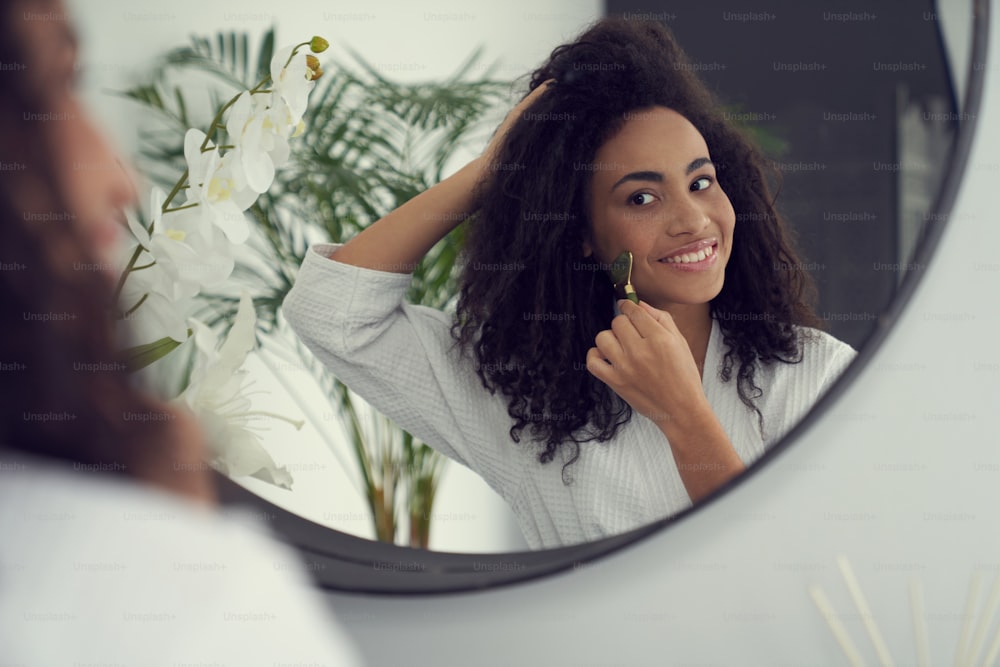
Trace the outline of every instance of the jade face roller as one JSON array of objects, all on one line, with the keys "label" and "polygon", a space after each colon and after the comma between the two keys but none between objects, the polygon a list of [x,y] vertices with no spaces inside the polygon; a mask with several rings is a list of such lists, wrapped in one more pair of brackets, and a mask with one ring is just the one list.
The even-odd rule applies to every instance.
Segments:
[{"label": "jade face roller", "polygon": [[633,257],[631,252],[626,250],[617,257],[611,265],[607,272],[613,282],[616,293],[624,292],[624,297],[636,304],[640,302],[635,290],[631,283],[631,275],[633,263]]}]

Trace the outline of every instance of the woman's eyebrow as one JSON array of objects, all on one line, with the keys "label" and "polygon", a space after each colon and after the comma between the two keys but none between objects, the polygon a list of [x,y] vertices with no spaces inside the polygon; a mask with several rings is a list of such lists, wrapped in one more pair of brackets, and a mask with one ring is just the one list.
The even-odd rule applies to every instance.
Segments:
[{"label": "woman's eyebrow", "polygon": [[[649,181],[658,183],[662,183],[665,177],[662,172],[650,171],[640,171],[627,174],[617,181],[611,188],[612,192],[622,184],[629,181]],[[707,157],[699,157],[688,164],[684,171],[685,175],[689,175],[696,170],[704,166],[713,164],[711,160]]]},{"label": "woman's eyebrow", "polygon": [[714,166],[710,158],[706,157],[701,157],[694,160],[686,167],[685,171],[685,175],[689,175],[696,170],[706,165],[710,165]]},{"label": "woman's eyebrow", "polygon": [[633,172],[625,175],[614,184],[611,189],[612,192],[625,182],[632,181],[650,181],[660,183],[664,182],[664,177],[662,173],[653,171],[642,171],[638,172]]}]

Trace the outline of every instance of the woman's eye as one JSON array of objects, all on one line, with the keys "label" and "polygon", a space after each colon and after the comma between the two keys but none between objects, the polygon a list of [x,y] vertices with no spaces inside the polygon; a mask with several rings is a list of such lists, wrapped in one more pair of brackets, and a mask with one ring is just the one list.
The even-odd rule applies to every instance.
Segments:
[{"label": "woman's eye", "polygon": [[630,203],[637,206],[643,206],[648,204],[653,201],[653,195],[646,193],[637,193],[630,198]]},{"label": "woman's eye", "polygon": [[691,191],[699,191],[707,189],[713,183],[713,179],[709,177],[701,177],[694,182],[691,187]]}]

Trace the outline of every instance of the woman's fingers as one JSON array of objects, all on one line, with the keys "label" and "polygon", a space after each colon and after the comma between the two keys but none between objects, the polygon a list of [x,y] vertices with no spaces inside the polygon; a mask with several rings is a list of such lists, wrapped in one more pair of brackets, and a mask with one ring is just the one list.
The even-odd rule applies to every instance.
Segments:
[{"label": "woman's fingers", "polygon": [[623,302],[629,305],[622,305],[622,313],[612,320],[611,329],[599,332],[595,339],[596,349],[613,365],[620,366],[636,359],[641,359],[647,346],[643,344],[645,338],[652,338],[658,334],[662,335],[664,328],[656,318],[631,302]]},{"label": "woman's fingers", "polygon": [[635,325],[630,314],[624,312],[612,319],[611,330],[615,335],[622,345],[624,349],[628,349],[640,341],[644,337]]},{"label": "woman's fingers", "polygon": [[588,350],[586,358],[586,368],[592,375],[606,384],[611,385],[614,371],[614,367],[597,347],[593,347]]},{"label": "woman's fingers", "polygon": [[603,330],[596,335],[595,340],[595,345],[597,350],[602,354],[604,359],[606,359],[613,364],[622,359],[624,353],[624,349],[621,343],[615,334],[610,330]]},{"label": "woman's fingers", "polygon": [[522,112],[533,104],[535,100],[546,92],[555,79],[549,79],[540,84],[533,90],[520,102],[515,106],[514,111],[517,112]]},{"label": "woman's fingers", "polygon": [[663,334],[665,332],[680,335],[671,315],[667,312],[657,309],[642,300],[639,305],[626,300],[621,300],[620,307],[622,314],[627,316],[635,329],[644,338],[648,338]]},{"label": "woman's fingers", "polygon": [[551,84],[555,82],[555,79],[549,79],[538,86],[533,90],[512,109],[507,115],[502,122],[484,153],[492,160],[510,128],[520,119],[526,109],[530,107],[539,97],[545,93]]}]

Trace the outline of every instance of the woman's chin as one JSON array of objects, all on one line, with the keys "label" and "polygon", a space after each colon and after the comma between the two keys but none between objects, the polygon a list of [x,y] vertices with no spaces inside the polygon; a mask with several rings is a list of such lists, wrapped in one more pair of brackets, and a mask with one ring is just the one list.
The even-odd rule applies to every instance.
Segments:
[{"label": "woman's chin", "polygon": [[712,286],[680,293],[663,292],[662,290],[649,290],[645,291],[636,285],[637,294],[641,300],[658,309],[668,311],[676,307],[683,307],[687,308],[707,305],[721,293],[721,284],[717,286]]}]

